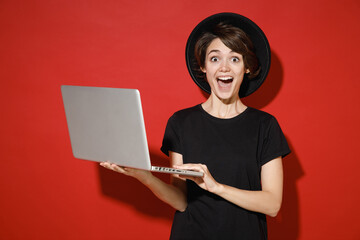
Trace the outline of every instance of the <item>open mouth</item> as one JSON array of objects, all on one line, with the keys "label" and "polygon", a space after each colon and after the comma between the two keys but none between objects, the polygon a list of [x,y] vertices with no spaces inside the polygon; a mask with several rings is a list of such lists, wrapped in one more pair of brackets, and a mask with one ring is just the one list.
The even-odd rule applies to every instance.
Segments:
[{"label": "open mouth", "polygon": [[219,85],[219,86],[225,88],[230,87],[233,80],[233,78],[229,76],[225,77],[219,77],[218,76],[217,81]]}]

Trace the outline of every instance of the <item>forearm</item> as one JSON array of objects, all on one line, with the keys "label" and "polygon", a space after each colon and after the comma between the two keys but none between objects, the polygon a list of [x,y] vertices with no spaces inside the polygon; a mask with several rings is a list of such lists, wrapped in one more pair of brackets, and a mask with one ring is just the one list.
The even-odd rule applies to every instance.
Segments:
[{"label": "forearm", "polygon": [[211,175],[206,165],[200,164],[185,164],[177,167],[181,169],[188,169],[203,172],[204,176],[202,178],[194,177],[186,177],[199,185],[202,188],[219,196],[243,208],[251,211],[263,213],[270,216],[276,216],[280,208],[282,200],[283,182],[282,157],[275,158],[262,166],[261,173],[261,183],[262,190],[254,191],[244,190],[218,183]]},{"label": "forearm", "polygon": [[268,191],[252,191],[239,189],[229,186],[220,184],[218,190],[214,193],[227,200],[243,208],[251,211],[258,212],[274,217],[275,217],[280,209],[281,205],[282,199],[274,194]]},{"label": "forearm", "polygon": [[263,213],[270,216],[275,217],[280,209],[282,201],[283,187],[283,178],[282,159],[283,158],[279,157],[275,159],[262,166],[261,176],[262,184],[262,190],[258,191],[253,191],[243,190],[232,187],[219,184],[213,189],[218,195],[231,202],[245,209],[252,211]]},{"label": "forearm", "polygon": [[154,194],[156,196],[161,200],[173,207],[175,209],[180,211],[184,211],[187,207],[187,203],[186,196],[183,190],[182,190],[178,187],[171,184],[168,184],[164,182],[158,178],[152,175],[148,178],[145,180],[140,181],[151,190]]}]

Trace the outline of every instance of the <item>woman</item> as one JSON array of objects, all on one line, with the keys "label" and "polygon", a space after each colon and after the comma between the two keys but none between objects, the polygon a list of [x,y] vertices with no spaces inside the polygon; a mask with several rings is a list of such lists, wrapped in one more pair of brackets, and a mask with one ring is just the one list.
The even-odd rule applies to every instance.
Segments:
[{"label": "woman", "polygon": [[[290,152],[284,136],[275,118],[267,113],[245,106],[240,97],[249,95],[259,87],[266,77],[270,62],[270,50],[265,36],[255,24],[245,17],[230,13],[222,13],[211,16],[200,23],[193,31],[189,38],[186,50],[187,62],[190,73],[196,83],[204,90],[211,93],[209,98],[202,104],[176,112],[168,121],[161,150],[170,157],[171,165],[176,168],[193,170],[203,172],[203,177],[187,177],[173,176],[170,184],[166,184],[147,171],[120,167],[109,163],[101,163],[105,167],[136,178],[152,190],[155,195],[176,209],[170,239],[267,239],[266,215],[276,216],[281,206],[283,182],[282,158]],[[254,39],[255,51],[251,39]],[[248,29],[246,34],[242,29]]]}]

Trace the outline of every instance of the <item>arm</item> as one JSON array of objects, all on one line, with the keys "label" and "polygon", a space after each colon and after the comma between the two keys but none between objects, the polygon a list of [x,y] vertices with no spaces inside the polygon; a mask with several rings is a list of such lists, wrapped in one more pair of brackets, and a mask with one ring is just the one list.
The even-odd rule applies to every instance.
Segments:
[{"label": "arm", "polygon": [[[168,184],[156,177],[149,171],[131,168],[121,167],[115,164],[113,164],[106,162],[99,164],[104,167],[123,174],[133,177],[137,179],[150,189],[158,198],[171,206],[177,210],[181,211],[185,210],[187,206],[186,193],[186,188],[185,181],[176,176],[171,176],[171,184]],[[170,160],[172,165],[177,165],[183,163],[182,155],[177,153],[169,152]]]},{"label": "arm", "polygon": [[245,209],[252,211],[263,213],[270,216],[275,217],[280,209],[282,201],[283,183],[283,177],[282,158],[280,157],[274,159],[263,165],[261,170],[262,190],[258,191],[254,191],[244,190],[218,183],[214,179],[205,165],[195,164],[187,164],[179,166],[177,168],[185,169],[189,169],[203,172],[204,174],[203,178],[185,177],[196,182],[199,186],[208,191],[218,195],[223,198]]}]

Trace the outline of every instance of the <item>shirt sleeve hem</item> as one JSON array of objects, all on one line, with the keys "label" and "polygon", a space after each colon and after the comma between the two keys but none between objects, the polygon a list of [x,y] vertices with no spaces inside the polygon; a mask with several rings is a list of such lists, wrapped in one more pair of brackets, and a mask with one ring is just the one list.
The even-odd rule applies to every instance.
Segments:
[{"label": "shirt sleeve hem", "polygon": [[266,159],[261,162],[261,166],[262,166],[271,161],[272,160],[276,159],[276,158],[280,157],[284,158],[285,157],[292,152],[290,150],[287,150],[280,152],[276,154],[273,154],[272,156],[265,158]]},{"label": "shirt sleeve hem", "polygon": [[161,152],[162,152],[167,156],[169,157],[169,151],[178,153],[182,155],[181,151],[174,149],[169,149],[163,146],[160,148]]}]

